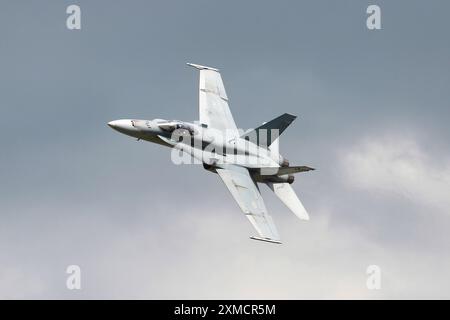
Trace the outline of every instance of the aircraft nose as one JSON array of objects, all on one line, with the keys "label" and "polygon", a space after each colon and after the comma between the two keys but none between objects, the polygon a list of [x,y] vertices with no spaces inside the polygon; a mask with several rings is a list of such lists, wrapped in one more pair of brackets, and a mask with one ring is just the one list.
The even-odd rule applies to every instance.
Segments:
[{"label": "aircraft nose", "polygon": [[129,120],[113,120],[115,121],[110,121],[108,124],[108,126],[116,130],[129,130],[132,126],[131,121]]},{"label": "aircraft nose", "polygon": [[108,126],[114,129],[117,129],[119,124],[119,121],[115,120],[113,121],[108,122]]},{"label": "aircraft nose", "polygon": [[126,119],[123,119],[119,120],[115,120],[108,123],[108,126],[117,131],[121,133],[134,136],[138,131],[137,130],[134,125],[132,120]]}]

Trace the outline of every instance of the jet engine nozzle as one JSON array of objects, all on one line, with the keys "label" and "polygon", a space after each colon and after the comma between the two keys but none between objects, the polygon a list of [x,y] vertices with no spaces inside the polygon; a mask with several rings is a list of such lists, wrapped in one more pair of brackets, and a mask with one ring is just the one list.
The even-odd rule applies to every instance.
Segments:
[{"label": "jet engine nozzle", "polygon": [[287,183],[292,184],[295,180],[295,176],[291,174],[292,175],[288,175],[287,182]]}]

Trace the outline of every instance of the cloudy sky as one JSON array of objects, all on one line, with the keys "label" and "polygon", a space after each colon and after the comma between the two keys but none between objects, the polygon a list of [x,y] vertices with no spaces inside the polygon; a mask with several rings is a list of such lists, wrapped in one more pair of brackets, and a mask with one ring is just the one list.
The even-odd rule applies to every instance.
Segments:
[{"label": "cloudy sky", "polygon": [[[343,299],[450,298],[450,128],[450,51],[448,17],[449,1],[199,1],[52,1],[2,1],[0,18],[0,298],[108,298],[168,299],[173,298]],[[294,187],[312,217],[309,222],[299,221],[266,187],[261,190],[285,244],[279,246],[248,240],[254,231],[219,178],[197,165],[177,166],[171,163],[168,149],[122,136],[105,125],[109,121],[122,118],[198,119],[198,72],[185,66],[186,61],[220,67],[237,125],[245,129],[269,120],[287,111],[299,117],[282,136],[280,150],[293,164],[317,167],[316,171],[298,176]],[[382,8],[382,30],[370,31],[366,28],[366,6],[376,3]],[[77,3],[82,9],[82,30],[72,32],[66,28],[66,7]],[[75,264],[82,268],[82,290],[66,289],[66,267]],[[381,267],[381,290],[368,290],[366,269],[370,264]]]}]

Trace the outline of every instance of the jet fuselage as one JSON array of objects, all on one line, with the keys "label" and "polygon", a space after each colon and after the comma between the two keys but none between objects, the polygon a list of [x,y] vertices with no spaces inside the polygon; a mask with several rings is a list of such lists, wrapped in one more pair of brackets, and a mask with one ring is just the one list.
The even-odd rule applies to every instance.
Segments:
[{"label": "jet fuselage", "polygon": [[293,179],[289,176],[279,177],[268,177],[275,174],[280,166],[288,162],[279,154],[277,149],[273,151],[269,148],[264,148],[250,141],[241,138],[239,133],[231,130],[226,133],[194,123],[175,120],[170,121],[161,119],[149,120],[122,119],[109,122],[108,125],[115,130],[123,134],[142,140],[177,149],[188,154],[201,163],[208,169],[213,168],[218,164],[232,164],[242,166],[251,170],[262,169],[266,171],[255,173],[255,179],[259,181],[271,181],[286,182]]}]

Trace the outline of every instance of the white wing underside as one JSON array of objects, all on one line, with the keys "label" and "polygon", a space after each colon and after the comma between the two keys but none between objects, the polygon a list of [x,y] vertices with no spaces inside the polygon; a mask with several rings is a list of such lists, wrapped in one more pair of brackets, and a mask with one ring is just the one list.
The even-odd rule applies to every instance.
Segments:
[{"label": "white wing underside", "polygon": [[309,216],[306,210],[301,202],[295,193],[290,184],[286,183],[275,183],[267,182],[266,184],[285,205],[301,220],[309,220]]},{"label": "white wing underside", "polygon": [[255,239],[278,243],[280,238],[271,216],[268,213],[259,190],[256,184],[251,177],[247,169],[245,168],[233,165],[228,165],[223,169],[217,169],[217,172],[242,210],[258,233],[261,238],[253,238]]},{"label": "white wing underside", "polygon": [[237,128],[234,120],[229,108],[228,99],[219,70],[204,66],[192,64],[187,64],[200,70],[199,91],[199,119],[200,123],[206,125],[210,128],[222,131],[231,130],[237,132]]}]

